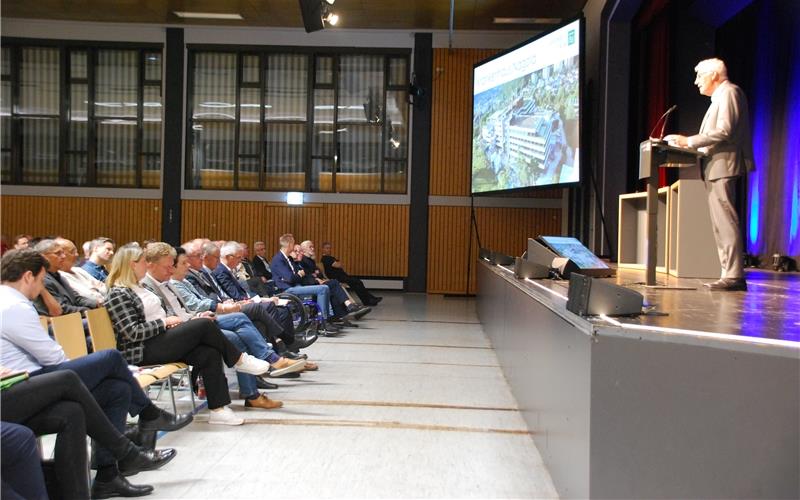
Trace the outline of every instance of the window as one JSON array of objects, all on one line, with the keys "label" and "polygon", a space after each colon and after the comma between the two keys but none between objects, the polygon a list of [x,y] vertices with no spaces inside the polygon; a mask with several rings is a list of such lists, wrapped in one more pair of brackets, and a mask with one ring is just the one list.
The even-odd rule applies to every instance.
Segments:
[{"label": "window", "polygon": [[186,187],[197,189],[393,193],[405,193],[408,159],[408,52],[343,53],[308,51],[289,52],[267,51],[226,51],[190,47],[189,57],[190,129],[188,144]]},{"label": "window", "polygon": [[94,44],[42,42],[50,45],[34,46],[5,39],[2,51],[2,181],[13,184],[158,188],[160,183],[162,102],[161,79],[162,50],[159,46],[139,47],[118,44],[112,47],[98,47]]}]

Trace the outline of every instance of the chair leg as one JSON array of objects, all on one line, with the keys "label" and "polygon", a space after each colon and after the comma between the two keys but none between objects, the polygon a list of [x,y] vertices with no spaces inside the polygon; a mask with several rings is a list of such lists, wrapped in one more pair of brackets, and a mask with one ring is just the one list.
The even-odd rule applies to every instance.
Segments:
[{"label": "chair leg", "polygon": [[167,381],[168,389],[170,394],[173,410],[173,414],[177,416],[177,408],[174,393],[174,389],[172,384],[171,375],[167,377]]}]

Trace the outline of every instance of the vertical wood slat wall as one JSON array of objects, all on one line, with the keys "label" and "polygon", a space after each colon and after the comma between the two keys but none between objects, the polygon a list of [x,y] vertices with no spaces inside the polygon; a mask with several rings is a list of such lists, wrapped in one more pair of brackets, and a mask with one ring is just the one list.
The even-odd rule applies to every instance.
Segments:
[{"label": "vertical wood slat wall", "polygon": [[[471,180],[471,145],[472,69],[474,64],[497,53],[496,50],[474,49],[434,49],[433,103],[431,141],[430,194],[436,196],[469,196]],[[477,239],[472,231],[469,288],[467,277],[468,243],[471,221],[470,208],[463,206],[431,206],[429,212],[429,232],[427,289],[429,293],[472,293],[476,292],[475,271],[477,259]],[[482,246],[512,255],[520,255],[526,248],[527,238],[544,234],[561,234],[561,211],[557,209],[519,208],[492,208],[480,207],[475,210]],[[520,195],[511,195],[506,197],[560,198],[563,190],[555,189]]]},{"label": "vertical wood slat wall", "polygon": [[151,238],[157,239],[161,237],[161,200],[147,199],[137,199],[17,196],[3,194],[2,199],[2,233],[11,238],[17,234],[29,234],[34,236],[60,235],[73,240],[79,248],[84,241],[100,236],[112,238],[119,244]]},{"label": "vertical wood slat wall", "polygon": [[493,49],[434,49],[432,107],[430,177],[430,194],[442,196],[467,196],[470,192],[471,175],[472,89],[472,69],[474,64],[499,52]]},{"label": "vertical wood slat wall", "polygon": [[183,200],[182,205],[182,241],[204,236],[210,239],[237,240],[252,245],[255,241],[262,240],[266,243],[269,256],[277,252],[279,235],[292,232],[298,242],[307,239],[313,240],[318,249],[323,241],[331,241],[334,246],[334,254],[343,261],[348,272],[355,275],[382,277],[405,277],[407,273],[408,235],[408,206],[399,205],[317,204],[290,207],[284,204],[252,202]]},{"label": "vertical wood slat wall", "polygon": [[[467,242],[470,237],[470,207],[436,206],[430,209],[429,235],[428,272],[427,289],[428,293],[451,293],[460,294],[476,292],[476,267],[478,248],[476,235],[472,230],[469,285],[467,289],[468,246]],[[482,246],[514,256],[520,255],[526,250],[527,238],[543,234],[561,234],[561,213],[559,209],[497,208],[476,208],[476,218]]]}]

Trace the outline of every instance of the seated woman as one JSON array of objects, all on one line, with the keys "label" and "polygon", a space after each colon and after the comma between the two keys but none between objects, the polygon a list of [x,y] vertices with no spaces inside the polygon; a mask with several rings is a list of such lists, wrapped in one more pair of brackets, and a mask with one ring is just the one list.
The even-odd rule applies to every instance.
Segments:
[{"label": "seated woman", "polygon": [[109,289],[106,305],[115,329],[118,348],[130,364],[158,364],[181,361],[191,365],[193,383],[199,375],[203,377],[210,413],[209,424],[240,425],[245,422],[227,406],[231,402],[221,361],[240,372],[256,375],[267,373],[270,368],[269,363],[239,351],[223,334],[215,322],[208,318],[197,318],[185,322],[169,312],[167,304],[163,304],[159,297],[139,285],[147,270],[147,264],[139,244],[128,244],[121,247],[114,256],[107,281]]},{"label": "seated woman", "polygon": [[[148,494],[154,490],[150,485],[131,485],[125,477],[143,471],[157,469],[169,462],[176,454],[175,449],[153,450],[144,450],[138,447],[118,431],[108,419],[92,395],[74,372],[70,370],[60,370],[30,378],[2,391],[0,398],[0,413],[3,421],[20,424],[30,428],[35,435],[56,434],[54,467],[56,492],[59,498],[89,498],[86,435],[90,436],[100,445],[110,450],[118,462],[118,469],[115,476],[104,480],[98,476],[92,486],[91,498],[107,498],[115,496],[139,496]],[[35,485],[3,468],[4,482],[9,479],[18,484],[24,484],[24,488],[11,484],[15,491],[28,490],[23,496],[27,498],[47,498],[38,494],[32,494],[29,488]],[[10,371],[0,366],[0,374]]]}]

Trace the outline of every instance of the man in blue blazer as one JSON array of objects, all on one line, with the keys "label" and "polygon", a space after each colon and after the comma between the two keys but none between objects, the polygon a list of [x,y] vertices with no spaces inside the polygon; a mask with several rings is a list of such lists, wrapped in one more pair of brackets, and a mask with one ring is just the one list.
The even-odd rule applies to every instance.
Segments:
[{"label": "man in blue blazer", "polygon": [[340,329],[329,323],[328,319],[330,315],[330,293],[328,287],[324,285],[301,285],[306,271],[296,269],[290,254],[294,248],[295,240],[292,234],[284,234],[279,239],[280,248],[271,261],[270,266],[275,285],[280,291],[300,296],[315,296],[323,317],[323,321],[319,331],[323,335],[335,334]]}]

